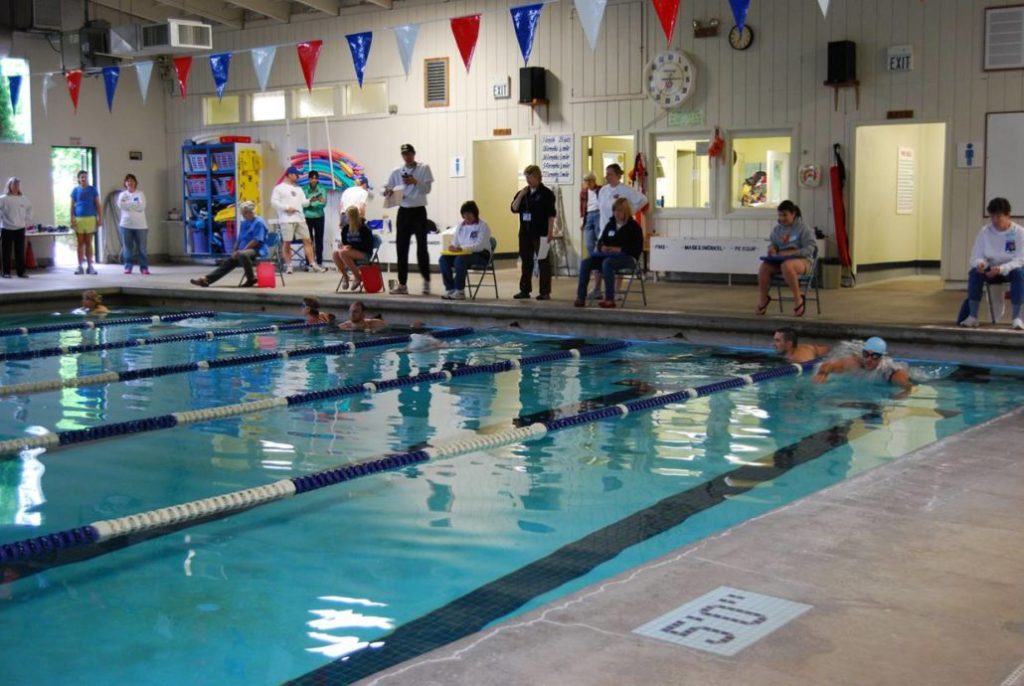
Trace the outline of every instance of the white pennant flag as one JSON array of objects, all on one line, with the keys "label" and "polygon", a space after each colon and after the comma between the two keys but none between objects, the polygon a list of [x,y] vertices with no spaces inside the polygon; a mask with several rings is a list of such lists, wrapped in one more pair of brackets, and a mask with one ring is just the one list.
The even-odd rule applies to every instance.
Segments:
[{"label": "white pennant flag", "polygon": [[596,49],[596,43],[599,35],[605,9],[607,4],[607,0],[575,0],[575,8],[581,24],[592,51]]},{"label": "white pennant flag", "polygon": [[273,64],[276,52],[276,47],[269,47],[253,48],[251,51],[251,57],[261,91],[266,91],[270,71]]},{"label": "white pennant flag", "polygon": [[52,75],[48,73],[43,76],[41,95],[41,100],[44,116],[48,116],[48,91],[52,85]]},{"label": "white pennant flag", "polygon": [[827,13],[829,8],[830,0],[818,0],[818,3],[822,12],[823,16],[827,18]]},{"label": "white pennant flag", "polygon": [[153,65],[151,61],[135,63],[136,72],[143,104],[145,105],[147,97],[148,91]]},{"label": "white pennant flag", "polygon": [[410,24],[394,28],[394,30],[403,67],[406,77],[408,77],[410,69],[412,56],[417,38],[419,28],[419,24]]}]

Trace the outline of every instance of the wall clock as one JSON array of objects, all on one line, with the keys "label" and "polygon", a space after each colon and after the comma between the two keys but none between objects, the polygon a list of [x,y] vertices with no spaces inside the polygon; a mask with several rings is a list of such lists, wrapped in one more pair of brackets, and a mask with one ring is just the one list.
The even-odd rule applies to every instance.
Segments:
[{"label": "wall clock", "polygon": [[667,51],[657,54],[646,68],[646,78],[649,97],[657,104],[666,109],[679,106],[692,96],[696,87],[696,67],[684,53],[677,51]]},{"label": "wall clock", "polygon": [[744,25],[742,32],[737,26],[733,26],[728,35],[728,42],[732,48],[740,51],[748,49],[752,45],[754,38],[753,32],[749,25]]}]

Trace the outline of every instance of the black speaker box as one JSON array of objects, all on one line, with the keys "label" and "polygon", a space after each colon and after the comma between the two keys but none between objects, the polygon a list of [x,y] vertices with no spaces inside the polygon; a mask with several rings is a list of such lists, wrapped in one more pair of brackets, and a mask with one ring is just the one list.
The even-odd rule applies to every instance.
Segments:
[{"label": "black speaker box", "polygon": [[856,44],[852,41],[837,41],[828,43],[828,67],[826,83],[831,84],[847,82],[856,80]]},{"label": "black speaker box", "polygon": [[547,100],[546,87],[546,69],[542,67],[525,67],[520,69],[520,80],[519,103],[529,103],[535,100]]}]

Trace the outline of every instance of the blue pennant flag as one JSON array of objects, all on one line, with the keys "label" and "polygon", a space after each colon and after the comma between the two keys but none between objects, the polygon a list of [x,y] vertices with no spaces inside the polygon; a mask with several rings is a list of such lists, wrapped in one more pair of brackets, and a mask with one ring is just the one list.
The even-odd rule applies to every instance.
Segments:
[{"label": "blue pennant flag", "polygon": [[216,91],[218,98],[222,98],[229,78],[229,69],[231,57],[231,53],[221,53],[217,54],[210,54],[209,59],[210,66],[215,85]]},{"label": "blue pennant flag", "polygon": [[363,33],[349,34],[346,36],[350,49],[360,89],[363,84],[364,72],[368,59],[372,43],[372,32],[368,31]]},{"label": "blue pennant flag", "polygon": [[738,29],[742,34],[750,4],[750,0],[729,0],[732,11]]},{"label": "blue pennant flag", "polygon": [[20,96],[20,89],[22,81],[22,75],[15,75],[13,76],[8,76],[9,86],[9,93],[12,110],[16,112]]},{"label": "blue pennant flag", "polygon": [[524,62],[528,64],[532,49],[539,19],[543,8],[543,3],[516,7],[510,9],[516,37],[520,47]]},{"label": "blue pennant flag", "polygon": [[102,73],[104,82],[106,98],[108,105],[108,111],[112,113],[112,105],[119,79],[120,71],[120,67],[114,66],[103,67]]}]

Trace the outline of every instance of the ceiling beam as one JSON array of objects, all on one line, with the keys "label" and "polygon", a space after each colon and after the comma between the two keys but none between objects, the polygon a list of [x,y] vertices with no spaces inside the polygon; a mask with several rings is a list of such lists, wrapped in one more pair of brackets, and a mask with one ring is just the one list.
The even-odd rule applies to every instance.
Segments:
[{"label": "ceiling beam", "polygon": [[170,6],[187,13],[234,28],[242,28],[244,12],[240,9],[230,8],[214,2],[200,2],[196,0],[158,0],[161,4]]},{"label": "ceiling beam", "polygon": [[295,0],[300,4],[332,16],[338,16],[340,11],[340,6],[338,0]]},{"label": "ceiling beam", "polygon": [[161,23],[174,16],[179,16],[177,12],[148,0],[131,0],[127,3],[122,0],[90,0],[93,4],[113,10],[140,19],[157,23]]},{"label": "ceiling beam", "polygon": [[254,12],[283,23],[289,22],[290,18],[290,6],[288,2],[282,2],[278,0],[228,0],[229,4]]},{"label": "ceiling beam", "polygon": [[370,3],[378,6],[388,10],[392,9],[393,0],[366,0]]}]

